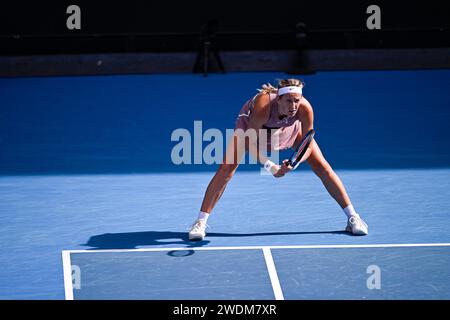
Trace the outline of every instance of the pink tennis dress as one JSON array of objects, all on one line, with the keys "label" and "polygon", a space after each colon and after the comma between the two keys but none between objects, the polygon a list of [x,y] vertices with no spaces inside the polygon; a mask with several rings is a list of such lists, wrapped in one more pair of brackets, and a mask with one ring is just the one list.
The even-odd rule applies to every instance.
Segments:
[{"label": "pink tennis dress", "polygon": [[[301,129],[301,122],[295,117],[287,117],[281,120],[278,118],[278,104],[276,100],[276,94],[270,94],[270,118],[263,124],[263,129],[273,129],[268,131],[269,134],[276,135],[279,137],[273,141],[279,140],[273,145],[272,145],[270,136],[267,137],[267,144],[268,150],[282,150],[290,148],[293,146],[298,134]],[[245,131],[249,128],[249,118],[253,108],[254,98],[252,98],[245,103],[239,112],[234,129],[241,129]]]}]

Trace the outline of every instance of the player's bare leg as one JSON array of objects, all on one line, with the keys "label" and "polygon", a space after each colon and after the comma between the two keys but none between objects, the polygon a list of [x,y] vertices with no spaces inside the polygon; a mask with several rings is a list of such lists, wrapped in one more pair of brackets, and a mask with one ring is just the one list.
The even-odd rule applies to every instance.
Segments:
[{"label": "player's bare leg", "polygon": [[246,149],[245,143],[240,143],[238,136],[234,135],[233,139],[227,147],[227,151],[224,157],[223,162],[219,167],[213,178],[211,180],[207,188],[203,199],[199,218],[194,223],[189,234],[189,240],[203,240],[206,234],[205,230],[207,225],[206,224],[209,215],[225,190],[228,183],[233,176]]},{"label": "player's bare leg", "polygon": [[311,153],[306,161],[309,165],[313,171],[322,181],[322,182],[329,193],[337,202],[341,207],[343,209],[351,204],[349,197],[344,186],[342,182],[338,176],[324,157],[319,147],[314,140],[311,144]]},{"label": "player's bare leg", "polygon": [[[210,182],[206,190],[203,201],[201,207],[201,211],[208,213],[211,213],[214,207],[222,195],[228,183],[231,179],[235,173],[241,159],[245,152],[245,145],[237,142],[239,138],[235,135],[230,143],[227,148],[227,152],[224,157],[223,163],[219,167],[216,173]],[[230,159],[232,155],[233,159]]]},{"label": "player's bare leg", "polygon": [[355,211],[344,186],[341,180],[324,157],[317,143],[314,140],[311,145],[311,153],[306,161],[310,166],[313,171],[321,180],[328,192],[336,201],[344,211],[348,218],[346,230],[354,234],[363,235],[368,234],[368,228],[366,224]]}]

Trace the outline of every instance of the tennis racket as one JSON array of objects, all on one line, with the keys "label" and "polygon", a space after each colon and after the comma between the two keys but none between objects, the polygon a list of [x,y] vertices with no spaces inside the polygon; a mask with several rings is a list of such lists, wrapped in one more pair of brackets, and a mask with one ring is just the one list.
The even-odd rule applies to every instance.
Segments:
[{"label": "tennis racket", "polygon": [[314,137],[315,132],[312,128],[302,139],[299,145],[294,151],[290,158],[288,160],[288,164],[295,169],[298,167],[302,158],[306,152],[308,148]]}]

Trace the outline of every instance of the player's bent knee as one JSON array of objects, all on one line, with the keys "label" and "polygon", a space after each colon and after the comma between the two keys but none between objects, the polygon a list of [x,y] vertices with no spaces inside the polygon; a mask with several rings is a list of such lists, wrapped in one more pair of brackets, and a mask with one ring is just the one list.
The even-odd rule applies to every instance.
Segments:
[{"label": "player's bent knee", "polygon": [[331,167],[328,163],[318,163],[311,166],[313,171],[317,175],[321,178],[331,178],[334,173],[333,169]]},{"label": "player's bent knee", "polygon": [[231,179],[237,167],[237,165],[233,164],[221,164],[219,167],[219,174],[225,177],[227,180]]},{"label": "player's bent knee", "polygon": [[329,179],[327,178],[332,178],[332,177],[334,173],[334,171],[330,168],[325,168],[321,170],[321,177],[324,178]]}]

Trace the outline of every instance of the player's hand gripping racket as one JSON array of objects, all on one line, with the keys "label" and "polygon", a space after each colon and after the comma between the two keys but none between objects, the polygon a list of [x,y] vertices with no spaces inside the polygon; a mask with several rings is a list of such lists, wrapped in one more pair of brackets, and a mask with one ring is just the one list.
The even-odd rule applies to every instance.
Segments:
[{"label": "player's hand gripping racket", "polygon": [[299,145],[294,151],[290,158],[288,160],[287,164],[294,168],[293,169],[293,170],[297,168],[302,158],[305,154],[308,148],[314,137],[315,131],[312,129],[303,137]]}]

